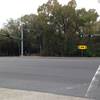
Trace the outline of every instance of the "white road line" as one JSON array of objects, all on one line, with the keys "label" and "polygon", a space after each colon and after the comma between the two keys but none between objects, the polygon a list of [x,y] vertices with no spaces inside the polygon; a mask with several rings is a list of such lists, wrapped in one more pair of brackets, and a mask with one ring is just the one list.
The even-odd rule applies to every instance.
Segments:
[{"label": "white road line", "polygon": [[93,91],[95,91],[98,87],[98,85],[100,81],[100,64],[99,66],[90,84],[88,88],[85,96],[88,97],[94,96],[93,95]]}]

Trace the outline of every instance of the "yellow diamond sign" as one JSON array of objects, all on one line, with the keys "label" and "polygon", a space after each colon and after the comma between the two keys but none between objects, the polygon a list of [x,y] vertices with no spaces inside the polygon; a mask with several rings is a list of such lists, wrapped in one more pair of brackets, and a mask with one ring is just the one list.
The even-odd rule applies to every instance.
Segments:
[{"label": "yellow diamond sign", "polygon": [[86,50],[88,48],[87,45],[78,45],[78,49],[82,50]]}]

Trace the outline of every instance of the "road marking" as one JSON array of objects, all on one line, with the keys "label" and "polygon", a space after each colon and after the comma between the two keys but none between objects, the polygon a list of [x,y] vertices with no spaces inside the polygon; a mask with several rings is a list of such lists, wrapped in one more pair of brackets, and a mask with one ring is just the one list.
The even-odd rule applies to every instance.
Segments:
[{"label": "road marking", "polygon": [[85,96],[88,97],[93,97],[93,93],[98,87],[98,85],[100,81],[100,64],[99,66],[90,84],[88,88]]}]

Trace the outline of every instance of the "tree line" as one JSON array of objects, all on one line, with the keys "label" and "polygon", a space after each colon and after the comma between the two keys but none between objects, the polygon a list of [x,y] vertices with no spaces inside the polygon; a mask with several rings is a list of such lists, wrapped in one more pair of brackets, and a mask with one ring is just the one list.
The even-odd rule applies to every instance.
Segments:
[{"label": "tree line", "polygon": [[99,36],[95,36],[95,34],[100,34],[100,21],[97,20],[99,16],[95,9],[91,9],[87,10],[85,8],[77,9],[77,4],[75,0],[72,0],[68,2],[69,3],[65,5],[61,5],[57,0],[48,0],[48,2],[40,6],[37,11],[38,12],[37,14],[33,14],[22,16],[23,17],[16,19],[18,20],[10,19],[9,20],[5,26],[1,29],[0,30],[0,56],[16,56],[20,55],[21,51],[20,49],[21,47],[21,39],[20,22],[24,23],[23,24],[24,42],[24,55],[32,55],[51,56],[81,56],[81,50],[80,50],[76,47],[81,44],[84,44],[88,46],[88,49],[83,52],[84,53],[83,56],[100,56],[100,38]]}]

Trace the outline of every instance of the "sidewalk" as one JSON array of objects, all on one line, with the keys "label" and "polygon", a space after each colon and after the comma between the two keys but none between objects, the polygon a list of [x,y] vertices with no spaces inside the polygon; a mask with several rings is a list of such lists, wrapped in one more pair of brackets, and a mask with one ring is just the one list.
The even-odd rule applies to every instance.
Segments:
[{"label": "sidewalk", "polygon": [[46,93],[37,92],[29,91],[18,90],[8,89],[0,88],[0,100],[91,100],[86,98],[75,97],[65,96],[52,94]]}]

